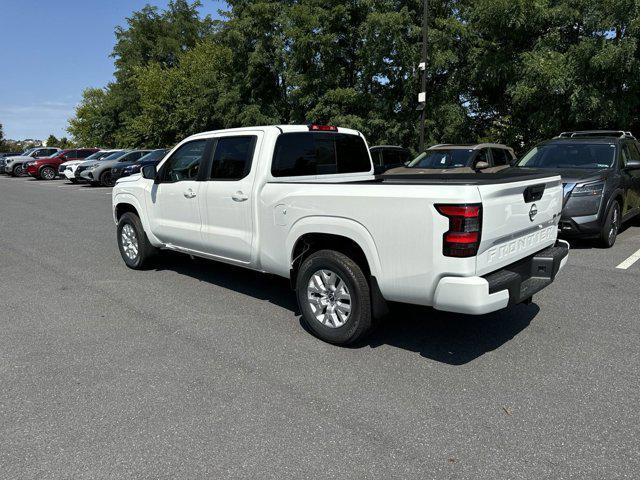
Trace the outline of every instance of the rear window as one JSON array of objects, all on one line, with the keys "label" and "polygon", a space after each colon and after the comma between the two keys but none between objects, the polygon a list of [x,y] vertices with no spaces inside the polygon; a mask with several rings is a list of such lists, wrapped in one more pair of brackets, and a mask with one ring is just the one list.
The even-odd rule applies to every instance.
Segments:
[{"label": "rear window", "polygon": [[360,136],[336,133],[310,132],[283,133],[277,140],[271,170],[274,177],[327,175],[345,173],[365,173],[371,170],[370,156],[364,141]]}]

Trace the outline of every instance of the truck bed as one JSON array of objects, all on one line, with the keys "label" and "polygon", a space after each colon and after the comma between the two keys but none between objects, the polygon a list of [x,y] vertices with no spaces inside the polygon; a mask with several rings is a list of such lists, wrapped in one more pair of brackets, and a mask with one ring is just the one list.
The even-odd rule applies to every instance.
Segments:
[{"label": "truck bed", "polygon": [[557,176],[555,173],[549,172],[512,168],[493,173],[462,173],[456,174],[450,173],[444,174],[440,173],[428,174],[378,175],[373,178],[351,180],[325,179],[306,179],[301,181],[291,180],[276,180],[269,183],[335,184],[366,185],[377,184],[400,185],[461,185],[470,186],[493,185],[547,179]]},{"label": "truck bed", "polygon": [[506,183],[545,179],[556,176],[554,173],[546,172],[538,170],[530,170],[526,171],[518,168],[511,168],[492,173],[475,173],[423,174],[383,175],[379,176],[379,180],[383,183],[400,184],[439,184],[472,185],[502,184]]}]

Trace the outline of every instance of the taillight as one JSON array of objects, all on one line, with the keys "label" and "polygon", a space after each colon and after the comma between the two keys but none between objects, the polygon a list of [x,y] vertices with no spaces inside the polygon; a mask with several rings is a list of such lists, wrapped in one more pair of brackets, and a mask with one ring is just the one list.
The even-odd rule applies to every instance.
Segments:
[{"label": "taillight", "polygon": [[439,213],[449,219],[449,230],[443,235],[443,255],[450,257],[466,258],[477,255],[481,237],[481,218],[482,208],[481,204],[457,205],[437,204],[435,207]]},{"label": "taillight", "polygon": [[338,128],[336,126],[324,125],[312,124],[308,126],[308,127],[310,131],[334,132],[338,132]]}]

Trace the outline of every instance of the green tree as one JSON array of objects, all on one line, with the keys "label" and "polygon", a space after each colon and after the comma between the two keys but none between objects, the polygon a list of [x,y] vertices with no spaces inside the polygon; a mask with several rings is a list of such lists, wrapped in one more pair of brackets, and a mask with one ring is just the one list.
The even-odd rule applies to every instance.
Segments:
[{"label": "green tree", "polygon": [[[415,111],[419,91],[422,0],[229,0],[224,20],[219,22],[198,16],[199,1],[174,0],[163,10],[148,6],[128,17],[126,27],[116,29],[115,80],[103,89],[88,89],[68,129],[80,144],[109,146],[168,145],[198,130],[247,125],[325,121],[363,131],[371,144],[388,143],[417,147],[419,113]],[[571,128],[620,128],[636,130],[640,125],[640,17],[638,0],[431,0],[427,71],[427,138],[429,142],[503,141],[521,150],[542,139]]]},{"label": "green tree", "polygon": [[4,137],[3,125],[0,122],[0,152],[2,152],[9,151],[5,148],[7,148]]},{"label": "green tree", "polygon": [[46,145],[49,146],[58,147],[60,142],[59,141],[52,133],[47,139],[46,141]]},{"label": "green tree", "polygon": [[140,97],[140,114],[132,121],[130,130],[133,143],[150,146],[170,146],[186,136],[205,130],[218,129],[227,125],[225,98],[231,85],[229,74],[232,54],[229,48],[220,45],[212,41],[205,41],[186,53],[180,55],[174,68],[167,68],[156,62],[138,69],[134,77],[134,83]]}]

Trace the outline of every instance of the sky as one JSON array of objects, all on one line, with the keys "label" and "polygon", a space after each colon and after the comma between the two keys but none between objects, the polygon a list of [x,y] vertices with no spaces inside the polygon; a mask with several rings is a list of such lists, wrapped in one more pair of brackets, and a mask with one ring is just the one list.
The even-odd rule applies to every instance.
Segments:
[{"label": "sky", "polygon": [[[84,89],[90,87],[104,87],[113,77],[113,60],[110,56],[115,40],[114,30],[117,25],[126,25],[126,16],[148,4],[165,7],[169,0],[0,0],[0,122],[3,126],[5,138],[19,140],[28,138],[45,139],[51,134],[58,137],[67,136],[67,120],[72,116]],[[203,6],[200,12],[217,17],[217,10],[224,7],[224,1],[202,0]]]}]

